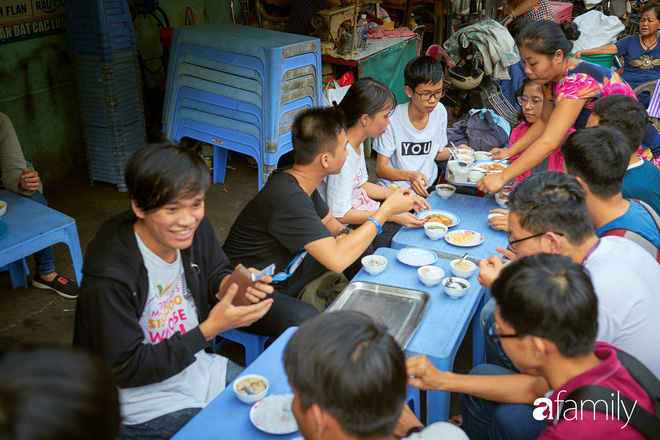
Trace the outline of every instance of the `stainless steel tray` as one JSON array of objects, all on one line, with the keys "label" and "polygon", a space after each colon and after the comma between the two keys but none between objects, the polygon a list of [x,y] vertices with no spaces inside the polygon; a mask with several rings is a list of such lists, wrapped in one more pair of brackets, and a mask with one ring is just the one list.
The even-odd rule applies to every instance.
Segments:
[{"label": "stainless steel tray", "polygon": [[398,344],[404,349],[416,331],[429,305],[430,296],[427,292],[366,282],[352,282],[344,289],[327,311],[331,312],[341,310],[356,310],[367,314],[377,322],[386,326]]}]

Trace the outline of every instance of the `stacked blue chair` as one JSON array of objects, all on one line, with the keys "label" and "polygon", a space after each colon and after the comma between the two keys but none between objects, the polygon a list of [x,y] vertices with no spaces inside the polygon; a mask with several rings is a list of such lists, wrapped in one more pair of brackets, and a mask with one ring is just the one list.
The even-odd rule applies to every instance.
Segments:
[{"label": "stacked blue chair", "polygon": [[291,127],[294,117],[302,110],[321,106],[321,68],[319,39],[235,24],[205,24],[175,29],[172,39],[163,117],[163,130],[169,139],[177,141],[185,136],[214,145],[213,183],[223,183],[228,149],[252,156],[258,164],[258,184],[260,189],[268,176],[276,167],[281,156],[292,150]]},{"label": "stacked blue chair", "polygon": [[70,49],[74,62],[79,98],[90,181],[90,185],[94,180],[116,184],[120,191],[125,191],[124,173],[126,164],[133,154],[147,142],[142,97],[142,88],[134,29],[126,0],[68,0],[66,4],[67,26]]}]

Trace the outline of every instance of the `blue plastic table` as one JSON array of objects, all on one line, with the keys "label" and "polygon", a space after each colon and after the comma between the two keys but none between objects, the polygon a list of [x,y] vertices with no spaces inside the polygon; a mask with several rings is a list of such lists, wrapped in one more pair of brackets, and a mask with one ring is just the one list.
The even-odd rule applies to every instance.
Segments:
[{"label": "blue plastic table", "polygon": [[[249,421],[249,413],[252,406],[240,402],[235,395],[231,384],[228,384],[226,389],[222,392],[203,410],[196,416],[180,431],[174,436],[173,440],[193,439],[198,440],[206,439],[241,440],[249,439],[254,440],[262,439],[271,440],[275,438],[284,440],[295,439],[301,436],[299,432],[286,435],[275,435],[266,433],[259,430]],[[284,394],[292,392],[283,366],[282,357],[286,345],[297,328],[293,327],[288,329],[247,368],[242,375],[247,374],[260,374],[269,380],[269,388],[268,395],[275,394]]]},{"label": "blue plastic table", "polygon": [[[19,285],[26,287],[25,274],[23,270],[23,258],[56,243],[63,242],[67,244],[72,258],[76,281],[80,284],[82,277],[82,269],[83,259],[76,226],[74,219],[57,211],[22,196],[6,190],[0,190],[0,200],[7,202],[7,211],[1,218],[8,226],[8,232],[0,241],[0,267],[8,265],[14,286]],[[18,283],[14,278],[22,276],[22,282]]]},{"label": "blue plastic table", "polygon": [[479,197],[457,194],[448,199],[442,199],[434,191],[427,200],[433,209],[447,210],[460,216],[460,223],[449,230],[466,229],[477,231],[484,236],[484,243],[474,247],[460,247],[449,244],[444,239],[430,240],[425,234],[423,228],[414,228],[402,227],[393,238],[391,248],[400,249],[411,246],[422,247],[433,250],[441,258],[454,259],[462,256],[465,252],[469,252],[469,259],[476,262],[482,259],[487,258],[497,253],[495,249],[498,246],[506,248],[508,244],[506,232],[494,230],[488,225],[487,218],[490,210],[499,207],[492,196]]},{"label": "blue plastic table", "polygon": [[[419,327],[405,349],[406,357],[425,354],[440,371],[451,371],[456,354],[471,321],[473,321],[473,364],[482,363],[483,343],[482,334],[479,327],[479,311],[483,306],[484,290],[477,281],[478,271],[467,279],[470,283],[470,287],[465,295],[459,299],[452,299],[445,294],[440,284],[433,287],[427,287],[419,281],[416,267],[404,265],[396,259],[396,254],[400,251],[387,248],[380,248],[374,254],[386,256],[388,263],[385,271],[375,276],[370,275],[362,268],[352,281],[362,281],[425,291],[431,295],[429,306]],[[450,392],[431,391],[426,393],[427,411],[426,424],[447,420],[449,414]],[[446,276],[452,276],[448,260],[439,258],[434,264],[444,270]]]}]

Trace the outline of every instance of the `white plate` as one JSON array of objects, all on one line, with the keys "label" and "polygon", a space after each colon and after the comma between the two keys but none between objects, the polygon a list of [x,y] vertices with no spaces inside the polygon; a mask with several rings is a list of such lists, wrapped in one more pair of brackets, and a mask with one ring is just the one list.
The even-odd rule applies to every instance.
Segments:
[{"label": "white plate", "polygon": [[455,226],[460,223],[460,217],[453,213],[447,211],[439,210],[426,210],[418,213],[417,216],[423,219],[430,215],[442,215],[447,217],[452,220],[452,224],[447,227],[451,227]]},{"label": "white plate", "polygon": [[410,266],[417,267],[433,264],[437,259],[437,255],[432,251],[421,248],[412,247],[408,247],[400,250],[397,254],[397,259],[402,263]]},{"label": "white plate", "polygon": [[[456,230],[447,233],[444,238],[449,243],[456,246],[463,247],[469,247],[476,246],[483,243],[484,239],[483,235],[475,231],[467,230]],[[472,237],[470,240],[464,240],[458,241],[457,238],[465,234]]]},{"label": "white plate", "polygon": [[[509,165],[508,163],[502,162],[498,162],[491,160],[489,161],[480,161],[473,164],[472,168],[481,167],[488,165],[495,164],[497,163],[506,169]],[[488,174],[493,174],[503,172],[501,171],[487,171]]]},{"label": "white plate", "polygon": [[271,395],[255,403],[251,409],[249,416],[251,421],[255,427],[264,432],[272,434],[287,434],[292,433],[298,430],[297,424],[291,409],[293,394],[283,394],[281,395]]}]

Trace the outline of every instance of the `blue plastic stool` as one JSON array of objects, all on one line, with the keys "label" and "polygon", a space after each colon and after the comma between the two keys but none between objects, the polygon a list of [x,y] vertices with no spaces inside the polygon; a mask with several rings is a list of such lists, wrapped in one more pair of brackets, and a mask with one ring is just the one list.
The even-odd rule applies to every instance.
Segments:
[{"label": "blue plastic stool", "polygon": [[244,346],[245,350],[245,367],[249,366],[265,349],[265,345],[268,341],[272,341],[274,338],[252,334],[242,331],[236,329],[232,329],[221,333],[216,336],[214,347],[216,351],[228,340],[238,343]]},{"label": "blue plastic stool", "polygon": [[24,258],[1,267],[0,266],[0,271],[9,271],[13,289],[20,286],[27,288],[27,283],[26,276],[30,273],[26,262]]},{"label": "blue plastic stool", "polygon": [[420,390],[413,387],[409,385],[406,385],[406,397],[405,402],[410,408],[419,420],[421,420],[421,394]]}]

